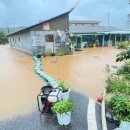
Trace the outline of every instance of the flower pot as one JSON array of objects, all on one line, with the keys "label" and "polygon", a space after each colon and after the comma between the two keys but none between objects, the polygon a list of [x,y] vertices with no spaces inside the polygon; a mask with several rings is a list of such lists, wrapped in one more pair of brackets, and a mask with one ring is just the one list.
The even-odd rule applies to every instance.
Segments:
[{"label": "flower pot", "polygon": [[66,125],[70,124],[71,120],[71,112],[69,112],[61,114],[57,113],[58,124],[59,123],[61,125]]},{"label": "flower pot", "polygon": [[62,92],[62,100],[66,100],[70,99],[70,95],[69,97],[70,91],[70,87],[69,90],[66,92]]}]

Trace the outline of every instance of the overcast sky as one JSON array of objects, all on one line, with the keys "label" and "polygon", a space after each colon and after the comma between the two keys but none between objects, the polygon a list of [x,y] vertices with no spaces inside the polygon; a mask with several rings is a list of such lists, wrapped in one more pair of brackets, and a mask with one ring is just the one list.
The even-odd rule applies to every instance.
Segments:
[{"label": "overcast sky", "polygon": [[[16,27],[21,26],[27,26],[32,25],[39,22],[55,16],[67,11],[74,6],[77,0],[0,0],[0,26],[7,26],[7,25]],[[108,25],[108,11],[109,13],[109,21],[111,26],[115,26],[121,28],[127,28],[128,21],[127,16],[129,12],[130,14],[130,9],[129,0],[81,0],[81,1],[74,11],[70,14],[70,20],[76,19],[81,20],[95,20],[102,21],[103,26],[104,25]]]}]

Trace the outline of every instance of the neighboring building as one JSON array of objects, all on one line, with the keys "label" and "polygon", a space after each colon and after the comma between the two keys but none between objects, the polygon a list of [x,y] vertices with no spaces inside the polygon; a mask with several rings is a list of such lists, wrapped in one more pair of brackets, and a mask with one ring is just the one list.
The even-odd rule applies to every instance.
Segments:
[{"label": "neighboring building", "polygon": [[70,22],[70,31],[73,35],[72,39],[71,37],[72,42],[76,48],[91,47],[95,44],[98,46],[108,46],[115,45],[116,42],[125,41],[129,41],[130,39],[130,31],[128,30],[122,30],[118,29],[115,27],[107,26],[109,27],[103,26],[101,26],[99,21],[81,20],[75,20],[71,21]]},{"label": "neighboring building", "polygon": [[69,51],[68,38],[67,33],[68,35],[69,29],[69,14],[71,11],[71,10],[69,11],[64,13],[60,15],[53,18],[47,20],[34,25],[18,31],[10,34],[8,36],[9,43],[11,47],[15,47],[16,48],[27,52],[32,53],[33,47],[37,47],[42,48],[42,51],[45,51],[49,53],[56,52],[60,51],[60,48],[64,48],[61,46],[64,46],[65,50],[65,51]]},{"label": "neighboring building", "polygon": [[99,26],[100,22],[101,21],[91,20],[72,20],[68,23],[70,23],[70,26]]},{"label": "neighboring building", "polygon": [[[130,31],[128,30],[121,30],[114,27],[112,27],[108,26],[108,27],[100,25],[101,21],[89,20],[75,20],[69,21],[69,14],[72,10],[69,11],[64,13],[60,15],[45,21],[39,23],[34,25],[10,34],[8,36],[8,40],[11,47],[14,47],[21,50],[31,53],[33,52],[34,47],[38,48],[41,52],[42,53],[46,52],[49,53],[54,53],[62,51],[62,52],[69,53],[73,47],[78,48],[91,47],[95,45],[100,46],[108,46],[115,45],[116,42],[125,41],[129,41],[130,39]],[[69,34],[73,34],[71,38],[71,43],[73,43],[73,46],[69,44]]]}]

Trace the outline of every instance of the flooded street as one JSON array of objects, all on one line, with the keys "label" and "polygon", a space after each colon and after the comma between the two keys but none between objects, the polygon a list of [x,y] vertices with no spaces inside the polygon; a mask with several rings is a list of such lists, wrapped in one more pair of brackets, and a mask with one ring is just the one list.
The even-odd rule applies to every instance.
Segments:
[{"label": "flooded street", "polygon": [[31,56],[25,54],[17,51],[18,50],[12,49],[11,50],[9,46],[0,46],[0,53],[1,51],[0,60],[1,67],[0,72],[0,120],[2,120],[13,117],[16,115],[19,115],[30,112],[36,107],[36,97],[39,91],[39,90],[43,84],[39,77],[36,74],[35,76],[33,65],[34,67],[34,63]]},{"label": "flooded street", "polygon": [[115,61],[117,52],[118,54],[119,52],[119,50],[112,47],[108,47],[104,48],[89,48],[82,51],[79,51],[74,54],[74,55],[58,57],[57,58],[51,57],[47,57],[42,60],[42,62],[44,69],[46,72],[54,77],[59,80],[65,80],[69,82],[71,86],[71,88],[86,95],[87,95],[96,100],[98,96],[99,96],[103,93],[105,85],[105,80],[106,76],[105,67],[106,64],[112,65],[116,65],[117,64]]},{"label": "flooded street", "polygon": [[[1,66],[0,71],[0,121],[3,120],[31,112],[35,109],[37,108],[37,106],[36,97],[39,92],[41,87],[45,85],[41,79],[41,78],[37,76],[34,72],[34,62],[31,56],[27,55],[9,47],[10,46],[0,46],[0,62]],[[105,47],[107,48],[91,48],[76,52],[74,55],[71,55],[59,57],[48,57],[42,58],[42,64],[45,71],[56,79],[59,80],[65,80],[69,82],[71,86],[71,88],[77,91],[89,96],[94,99],[101,95],[104,90],[105,84],[106,73],[105,72],[105,64],[115,65],[115,57],[119,50],[109,47]]]}]

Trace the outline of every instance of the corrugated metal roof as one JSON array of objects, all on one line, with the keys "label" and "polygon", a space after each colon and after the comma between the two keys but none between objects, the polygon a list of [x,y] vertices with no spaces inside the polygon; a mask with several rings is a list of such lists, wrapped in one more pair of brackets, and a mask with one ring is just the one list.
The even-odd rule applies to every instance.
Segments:
[{"label": "corrugated metal roof", "polygon": [[105,32],[105,34],[130,34],[130,30],[119,30],[117,31]]},{"label": "corrugated metal roof", "polygon": [[91,24],[96,23],[94,24],[98,24],[102,21],[90,20],[70,20],[70,23],[73,24],[86,24],[84,23],[89,24]]},{"label": "corrugated metal roof", "polygon": [[115,27],[111,27],[99,26],[70,26],[70,32],[75,33],[84,33],[82,34],[87,33],[101,33],[114,31],[118,31],[120,30]]}]

